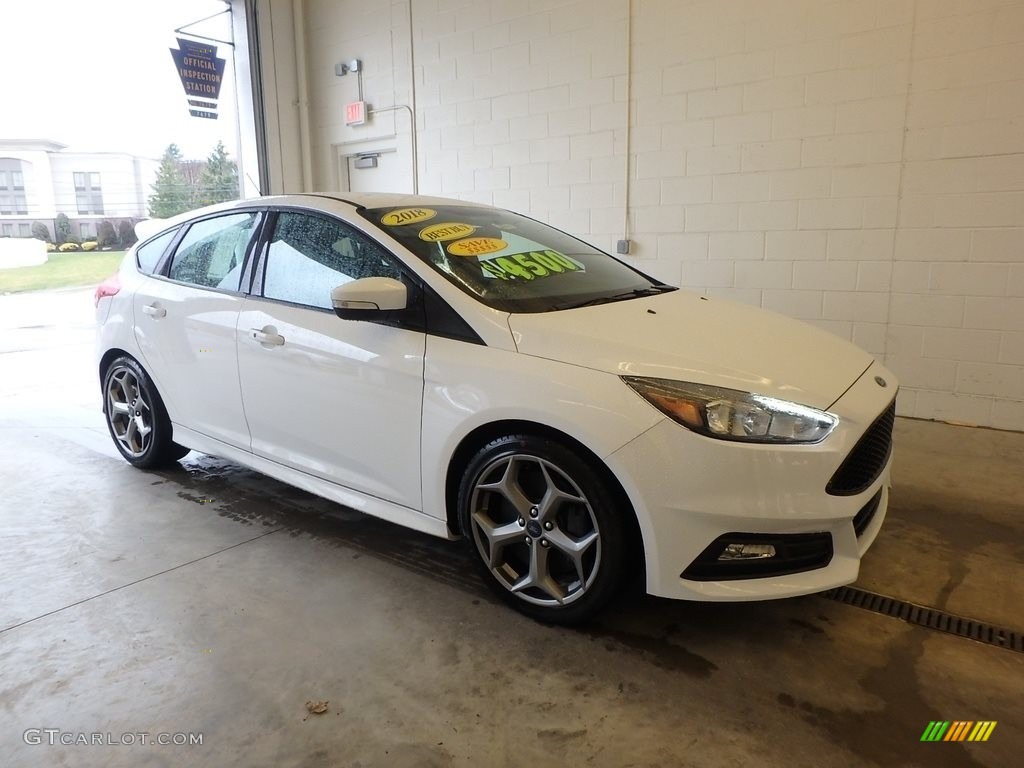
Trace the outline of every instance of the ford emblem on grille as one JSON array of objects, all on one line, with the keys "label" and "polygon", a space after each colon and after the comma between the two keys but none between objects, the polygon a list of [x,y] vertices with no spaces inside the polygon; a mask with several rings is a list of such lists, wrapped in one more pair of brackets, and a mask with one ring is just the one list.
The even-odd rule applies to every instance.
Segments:
[{"label": "ford emblem on grille", "polygon": [[874,379],[879,386],[884,388],[887,387],[887,383],[885,379],[879,376],[875,376]]}]

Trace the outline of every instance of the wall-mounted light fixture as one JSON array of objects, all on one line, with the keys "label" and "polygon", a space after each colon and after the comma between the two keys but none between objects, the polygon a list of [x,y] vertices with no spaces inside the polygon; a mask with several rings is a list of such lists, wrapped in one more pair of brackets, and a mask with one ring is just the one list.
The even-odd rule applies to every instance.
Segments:
[{"label": "wall-mounted light fixture", "polygon": [[358,73],[361,71],[362,62],[358,59],[353,59],[351,60],[337,63],[335,67],[335,72],[336,76],[346,76],[349,72]]},{"label": "wall-mounted light fixture", "polygon": [[341,77],[346,75],[350,72],[355,73],[357,77],[358,93],[358,101],[363,103],[362,61],[358,57],[350,60],[337,63],[335,66],[335,72],[336,76]]}]

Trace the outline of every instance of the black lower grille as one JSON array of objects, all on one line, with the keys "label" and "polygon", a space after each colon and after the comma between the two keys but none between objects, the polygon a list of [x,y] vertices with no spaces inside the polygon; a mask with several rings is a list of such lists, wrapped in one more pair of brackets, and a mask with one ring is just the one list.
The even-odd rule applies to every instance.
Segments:
[{"label": "black lower grille", "polygon": [[853,519],[853,523],[857,537],[861,537],[870,524],[878,510],[881,500],[883,491],[879,490],[871,499],[857,514]]},{"label": "black lower grille", "polygon": [[893,427],[895,418],[895,399],[866,431],[831,479],[826,487],[827,494],[841,496],[856,495],[866,490],[878,477],[885,465],[891,452]]},{"label": "black lower grille", "polygon": [[[833,545],[831,533],[826,532],[819,533],[785,534],[730,533],[719,537],[710,545],[680,574],[681,578],[699,581],[716,581],[770,577],[803,572],[828,566],[833,556]],[[775,548],[776,556],[754,559],[718,560],[730,544],[768,544]]]}]

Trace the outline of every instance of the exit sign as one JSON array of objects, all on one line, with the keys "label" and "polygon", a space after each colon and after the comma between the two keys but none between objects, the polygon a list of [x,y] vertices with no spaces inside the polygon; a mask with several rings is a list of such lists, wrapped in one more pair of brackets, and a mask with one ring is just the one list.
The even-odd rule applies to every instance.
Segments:
[{"label": "exit sign", "polygon": [[349,103],[345,105],[345,123],[350,126],[355,125],[363,125],[366,121],[366,104],[363,100]]}]

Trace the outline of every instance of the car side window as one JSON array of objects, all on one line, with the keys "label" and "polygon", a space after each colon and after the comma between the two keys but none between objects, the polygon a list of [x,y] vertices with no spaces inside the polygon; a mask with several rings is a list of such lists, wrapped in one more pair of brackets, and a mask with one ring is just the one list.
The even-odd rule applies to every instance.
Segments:
[{"label": "car side window", "polygon": [[152,274],[164,252],[177,233],[178,229],[174,228],[160,235],[136,249],[136,259],[139,271],[145,274]]},{"label": "car side window", "polygon": [[232,291],[239,290],[245,254],[258,222],[258,213],[248,212],[222,216],[200,221],[192,225],[179,244],[173,257],[168,275],[171,279],[199,286]]},{"label": "car side window", "polygon": [[354,229],[337,220],[300,213],[284,212],[279,215],[269,247],[263,282],[263,297],[324,309],[332,309],[330,293],[336,286],[364,277],[389,277],[398,279],[401,273],[395,258],[382,247]]}]

